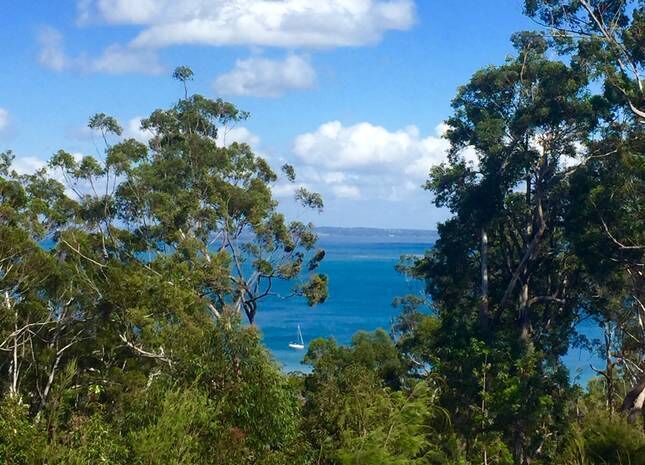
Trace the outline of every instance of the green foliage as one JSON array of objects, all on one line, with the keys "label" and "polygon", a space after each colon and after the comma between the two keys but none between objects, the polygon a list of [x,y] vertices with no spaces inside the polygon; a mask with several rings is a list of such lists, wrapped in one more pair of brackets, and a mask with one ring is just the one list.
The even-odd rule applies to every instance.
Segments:
[{"label": "green foliage", "polygon": [[644,92],[641,81],[644,59],[642,44],[644,40],[645,28],[645,6],[641,0],[631,1],[591,0],[524,0],[525,13],[551,30],[551,41],[555,48],[562,53],[573,56],[573,63],[587,72],[593,77],[602,79],[604,86],[604,94],[611,103],[622,107],[627,110],[627,115],[635,120],[644,116]]},{"label": "green foliage", "polygon": [[[314,305],[327,300],[328,276],[316,273],[325,257],[312,225],[285,219],[272,192],[279,175],[245,143],[222,144],[221,132],[250,116],[230,103],[187,93],[193,70],[181,65],[172,76],[182,84],[185,96],[170,108],[156,110],[141,124],[152,136],[148,144],[121,139],[122,129],[114,117],[98,112],[88,124],[105,142],[105,156],[78,158],[61,149],[52,156],[48,168],[24,176],[12,169],[13,153],[0,153],[0,462],[10,464],[314,464],[318,465],[489,464],[504,465],[645,463],[645,438],[642,433],[643,297],[643,117],[642,62],[643,8],[641,3],[587,0],[525,0],[526,14],[549,25],[552,35],[521,31],[510,38],[518,53],[501,65],[478,70],[455,96],[447,137],[451,144],[447,163],[433,167],[426,188],[434,194],[435,206],[448,208],[453,216],[438,226],[439,240],[424,257],[403,257],[398,270],[426,282],[426,296],[407,296],[394,301],[401,310],[389,336],[384,330],[357,333],[348,347],[327,339],[313,340],[305,357],[310,373],[285,375],[263,345],[254,318],[277,280],[292,282],[291,293]],[[582,341],[575,328],[582,315],[601,322],[604,339],[591,344],[606,361],[585,393],[571,385],[562,359],[573,341]],[[300,187],[294,197],[303,207],[321,211],[322,196]],[[286,163],[280,170],[288,182],[296,182],[295,169]],[[477,163],[466,162],[465,150],[476,153]],[[553,50],[567,55],[565,60],[553,60]],[[59,183],[49,170],[57,170],[66,184]]]},{"label": "green foliage", "polygon": [[551,46],[570,60],[573,67],[603,85],[595,99],[602,112],[601,125],[594,135],[586,140],[587,156],[584,164],[572,176],[569,193],[573,207],[565,219],[567,236],[583,266],[589,291],[584,304],[588,313],[596,315],[603,327],[604,339],[599,348],[607,365],[601,372],[607,381],[605,394],[609,407],[613,408],[618,373],[626,375],[630,387],[622,402],[622,409],[627,411],[632,419],[639,417],[641,408],[635,401],[645,389],[645,376],[634,372],[634,366],[642,367],[645,356],[641,319],[636,317],[642,309],[644,282],[642,270],[645,255],[642,200],[645,191],[643,171],[643,123],[645,116],[645,91],[642,84],[644,65],[643,47],[645,28],[645,5],[642,0],[621,2],[600,0],[525,0],[526,14],[550,28]]},{"label": "green foliage", "polygon": [[645,464],[645,435],[632,425],[628,424],[623,418],[618,417],[610,418],[598,413],[593,413],[588,417],[582,420],[581,424],[575,426],[571,434],[567,439],[562,457],[562,463],[566,465],[595,465],[618,464],[629,464],[634,465]]},{"label": "green foliage", "polygon": [[[438,226],[440,238],[424,258],[404,258],[399,269],[410,276],[425,279],[430,300],[430,316],[418,310],[427,303],[415,297],[398,301],[404,311],[394,327],[397,343],[416,376],[435,375],[444,383],[439,403],[453,413],[455,427],[469,442],[469,457],[480,459],[495,448],[499,461],[519,463],[554,461],[569,426],[571,402],[575,397],[561,359],[576,336],[575,324],[583,313],[596,315],[605,330],[605,341],[596,345],[607,364],[600,372],[605,380],[606,406],[613,410],[619,378],[626,374],[630,384],[644,385],[633,370],[643,362],[643,338],[627,336],[642,332],[635,303],[642,302],[643,223],[642,204],[642,128],[637,120],[643,97],[636,77],[643,64],[634,40],[642,35],[642,6],[629,7],[627,2],[526,1],[527,13],[559,31],[553,36],[524,31],[511,37],[518,54],[501,65],[480,69],[457,94],[447,136],[451,144],[448,163],[433,168],[426,186],[434,195],[435,206],[449,208],[454,216]],[[550,47],[575,56],[570,63],[546,58]],[[477,163],[465,162],[465,150],[476,152]],[[590,83],[599,78],[605,84],[600,95]],[[632,405],[632,416],[638,415],[638,408]]]},{"label": "green foliage", "polygon": [[180,66],[176,68],[175,69],[173,73],[173,78],[183,82],[183,81],[192,80],[194,74],[192,70],[188,67],[184,66]]},{"label": "green foliage", "polygon": [[340,463],[346,465],[354,464],[375,465],[392,465],[422,463],[446,463],[438,450],[435,450],[429,442],[428,431],[433,399],[429,387],[421,381],[413,387],[409,393],[384,391],[382,396],[375,398],[362,413],[361,423],[356,430],[349,429],[343,432],[340,447],[337,453]]},{"label": "green foliage", "polygon": [[209,448],[215,432],[216,426],[215,420],[216,414],[215,408],[206,396],[191,389],[181,391],[170,391],[166,393],[161,404],[160,411],[155,417],[153,422],[141,430],[133,432],[131,440],[135,453],[141,464],[149,465],[164,464],[191,464],[212,463]]},{"label": "green foliage", "polygon": [[58,464],[81,465],[91,463],[99,463],[109,465],[124,465],[133,462],[125,439],[119,435],[113,424],[105,421],[99,413],[89,417],[74,417],[70,419],[69,429],[59,439],[60,443],[51,444],[48,451],[49,459],[52,463]]},{"label": "green foliage", "polygon": [[185,66],[178,66],[174,71],[172,77],[177,80],[181,82],[184,88],[185,98],[188,99],[188,93],[187,82],[193,80],[194,73],[189,67]]},{"label": "green foliage", "polygon": [[304,423],[317,463],[369,464],[388,463],[394,464],[405,463],[458,463],[460,453],[451,431],[449,415],[436,405],[438,391],[425,382],[415,382],[403,388],[404,366],[392,340],[384,331],[378,330],[372,333],[357,333],[350,347],[339,346],[332,340],[317,339],[311,343],[305,360],[313,366],[313,372],[304,379],[305,404],[304,409]]},{"label": "green foliage", "polygon": [[[519,55],[501,66],[478,70],[453,101],[454,115],[449,119],[450,163],[434,168],[426,187],[435,194],[435,205],[449,207],[455,216],[439,226],[440,238],[425,259],[409,261],[406,273],[425,278],[436,316],[423,318],[412,313],[403,322],[401,344],[409,354],[424,358],[416,362],[429,367],[446,382],[442,402],[456,415],[455,424],[471,441],[502,439],[519,462],[539,455],[551,458],[564,427],[562,421],[569,396],[567,374],[559,358],[566,353],[580,303],[575,285],[579,271],[575,268],[563,235],[560,217],[567,206],[565,195],[567,175],[561,159],[576,156],[575,146],[596,129],[598,114],[594,100],[586,93],[587,76],[561,62],[546,59],[546,41],[538,34],[522,33],[512,37]],[[476,151],[479,165],[464,163],[462,152],[467,147]],[[549,443],[539,439],[538,431],[549,437]],[[557,318],[558,325],[548,323]]]},{"label": "green foliage", "polygon": [[295,181],[296,177],[295,170],[293,166],[289,164],[285,164],[280,168],[287,177],[288,181],[293,182]]},{"label": "green foliage", "polygon": [[[297,189],[295,197],[297,201],[301,203],[305,207],[317,209],[318,211],[322,211],[324,204],[321,196],[317,193],[308,191],[307,189],[300,187],[302,188]],[[288,173],[287,176],[291,176]]]},{"label": "green foliage", "polygon": [[[102,131],[106,144],[105,162],[86,156],[80,161],[61,150],[50,160],[50,167],[61,171],[70,186],[78,195],[74,228],[68,228],[66,234],[76,233],[70,244],[77,243],[79,234],[87,234],[87,256],[99,263],[108,258],[120,264],[129,263],[140,254],[147,254],[147,268],[161,275],[181,267],[184,281],[202,297],[207,297],[215,312],[222,312],[228,303],[245,313],[250,323],[254,321],[260,300],[271,294],[274,281],[301,278],[293,293],[306,297],[310,305],[324,302],[327,291],[326,278],[313,273],[321,258],[313,252],[316,240],[312,225],[289,222],[278,211],[270,188],[278,178],[265,160],[257,156],[247,144],[222,145],[218,140],[219,131],[246,118],[248,114],[229,103],[196,95],[181,100],[169,110],[156,110],[142,122],[142,128],[154,135],[147,147],[131,139],[111,145],[105,135],[122,133],[115,120],[103,114],[95,115],[90,122],[91,127]],[[296,197],[306,207],[321,210],[323,205],[319,194],[300,189]],[[175,77],[185,83],[193,74],[188,68],[180,67],[175,72]],[[290,181],[296,178],[292,167],[284,172]],[[302,263],[313,258],[308,269],[303,269]]]},{"label": "green foliage", "polygon": [[307,299],[308,304],[312,306],[319,303],[323,303],[327,297],[327,285],[328,279],[326,275],[316,275],[302,287],[302,293]]},{"label": "green foliage", "polygon": [[42,462],[45,456],[46,440],[45,432],[29,417],[28,406],[18,399],[5,396],[0,403],[0,462],[9,465],[35,465]]},{"label": "green foliage", "polygon": [[[122,129],[118,122],[114,117],[107,115],[103,113],[99,113],[92,116],[89,121],[88,126],[91,129],[97,130],[101,132],[104,137],[108,134],[113,134],[118,136],[122,134]],[[91,159],[90,157],[86,157],[87,161]]]},{"label": "green foliage", "polygon": [[[288,221],[278,211],[270,190],[278,175],[245,144],[221,145],[217,139],[220,129],[249,116],[229,103],[196,95],[181,100],[169,110],[157,110],[142,123],[155,136],[147,146],[133,140],[115,141],[122,132],[116,119],[101,113],[92,117],[88,126],[100,133],[106,145],[105,159],[84,156],[81,160],[62,150],[53,155],[48,168],[60,172],[74,198],[45,170],[22,176],[11,169],[12,153],[0,156],[0,395],[2,402],[0,461],[10,463],[42,463],[46,454],[50,463],[191,463],[303,463],[308,447],[301,434],[298,391],[266,352],[256,327],[242,325],[241,314],[252,324],[260,302],[271,293],[273,280],[295,280],[293,294],[306,297],[312,305],[326,300],[327,278],[314,273],[326,254],[317,248],[313,226]],[[179,68],[174,76],[184,83],[193,75],[188,68]],[[316,208],[322,208],[320,196],[309,194]]]}]

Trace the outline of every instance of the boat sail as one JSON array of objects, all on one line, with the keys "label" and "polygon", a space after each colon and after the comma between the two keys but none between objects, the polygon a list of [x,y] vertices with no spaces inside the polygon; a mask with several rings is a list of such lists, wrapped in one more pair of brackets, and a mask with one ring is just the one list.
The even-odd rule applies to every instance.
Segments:
[{"label": "boat sail", "polygon": [[298,326],[298,342],[293,342],[289,343],[289,347],[296,350],[303,350],[305,347],[303,337],[301,331],[299,323]]}]

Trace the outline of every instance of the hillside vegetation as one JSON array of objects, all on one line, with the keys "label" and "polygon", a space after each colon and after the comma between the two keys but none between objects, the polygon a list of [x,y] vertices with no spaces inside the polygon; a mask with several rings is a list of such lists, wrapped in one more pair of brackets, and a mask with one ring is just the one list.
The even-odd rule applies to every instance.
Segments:
[{"label": "hillside vegetation", "polygon": [[[0,463],[15,465],[50,464],[232,464],[387,465],[432,464],[538,465],[645,464],[645,311],[644,142],[645,94],[642,81],[645,8],[642,0],[525,0],[525,9],[541,32],[517,32],[512,38],[514,56],[478,71],[457,91],[448,123],[449,162],[433,168],[425,186],[435,205],[450,210],[450,218],[439,225],[435,246],[422,257],[402,257],[400,272],[425,283],[425,295],[402,296],[395,302],[401,313],[389,331],[359,332],[348,347],[324,338],[311,342],[305,356],[308,374],[284,373],[265,348],[255,320],[276,281],[290,282],[293,298],[320,305],[327,297],[327,277],[316,270],[324,259],[313,225],[290,220],[281,214],[271,189],[277,181],[296,183],[297,172],[287,164],[278,173],[246,144],[219,145],[220,130],[250,116],[230,103],[187,93],[193,71],[183,66],[174,71],[183,95],[171,108],[155,110],[141,125],[153,135],[148,145],[123,137],[119,122],[104,113],[92,116],[88,126],[103,136],[105,156],[78,158],[62,150],[53,155],[47,168],[24,176],[13,170],[11,151],[0,155]],[[562,358],[572,346],[595,350],[605,364],[592,367],[597,376],[584,389],[573,384]],[[583,317],[597,322],[602,339],[590,342],[575,331]],[[323,209],[322,196],[301,188],[294,194],[304,209]],[[464,151],[476,152],[477,163],[466,162]]]}]

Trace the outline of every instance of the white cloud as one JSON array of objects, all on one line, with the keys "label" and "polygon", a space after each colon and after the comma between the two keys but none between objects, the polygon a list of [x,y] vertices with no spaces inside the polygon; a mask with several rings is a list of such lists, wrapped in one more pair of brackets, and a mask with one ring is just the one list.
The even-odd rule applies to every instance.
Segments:
[{"label": "white cloud", "polygon": [[444,122],[440,122],[435,128],[435,132],[438,136],[442,137],[446,136],[447,133],[450,128],[450,126]]},{"label": "white cloud", "polygon": [[22,157],[16,157],[13,161],[11,165],[11,169],[15,170],[19,174],[23,175],[28,174],[33,174],[38,170],[46,166],[46,162],[38,158],[29,156],[24,156]]},{"label": "white cloud", "polygon": [[41,48],[38,59],[40,64],[47,68],[59,72],[68,70],[89,73],[126,74],[131,73],[154,75],[163,73],[166,69],[159,63],[157,53],[152,50],[136,48],[114,44],[106,48],[99,56],[91,57],[86,55],[68,56],[65,51],[63,35],[53,28],[47,27],[41,31],[38,40]]},{"label": "white cloud", "polygon": [[275,185],[271,187],[272,194],[278,198],[293,198],[297,190],[301,188],[310,189],[310,187],[308,184],[298,183],[288,183],[284,182]]},{"label": "white cloud", "polygon": [[[339,120],[320,125],[315,131],[303,134],[295,138],[293,150],[298,159],[297,170],[303,180],[314,185],[314,189],[330,192],[333,196],[341,198],[378,198],[393,201],[400,200],[418,190],[428,175],[431,167],[446,161],[449,142],[442,137],[447,129],[443,124],[436,127],[434,133],[424,137],[417,126],[410,126],[394,131],[366,122],[345,127]],[[477,157],[474,150],[467,148],[461,153],[465,160],[477,165]]]},{"label": "white cloud", "polygon": [[9,112],[5,109],[1,107],[0,108],[0,131],[2,131],[9,126]]},{"label": "white cloud", "polygon": [[237,61],[234,68],[228,72],[217,77],[214,84],[216,92],[226,95],[234,95],[268,97],[277,97],[283,95],[286,91],[294,89],[308,89],[314,86],[316,79],[316,74],[308,59],[292,54],[287,56],[284,60],[275,60],[259,57],[254,57]]},{"label": "white cloud", "polygon": [[361,197],[360,189],[355,186],[343,184],[337,185],[332,185],[331,190],[336,197],[340,198],[357,199]]},{"label": "white cloud", "polygon": [[89,23],[98,15],[102,16],[107,22],[119,24],[135,24],[141,22],[146,22],[153,17],[158,6],[164,2],[156,2],[153,0],[120,1],[88,0],[77,0],[77,7],[78,21],[83,24]]},{"label": "white cloud", "polygon": [[143,143],[147,144],[154,136],[154,132],[150,130],[141,128],[141,124],[142,118],[138,116],[130,119],[124,129],[123,134],[124,138],[127,139],[131,138]]},{"label": "white cloud", "polygon": [[220,143],[224,146],[229,145],[235,142],[240,143],[245,143],[254,148],[260,145],[260,138],[245,127],[239,126],[240,127],[227,128],[223,128],[218,131],[218,143]]},{"label": "white cloud", "polygon": [[68,60],[65,54],[64,49],[63,37],[60,32],[50,27],[45,27],[40,33],[38,39],[41,48],[38,59],[40,64],[55,71],[63,71],[68,65]]},{"label": "white cloud", "polygon": [[449,142],[437,136],[421,137],[419,129],[414,125],[394,131],[365,122],[345,127],[339,120],[322,124],[316,131],[298,136],[294,143],[294,152],[304,163],[323,166],[328,169],[339,170],[359,168],[369,171],[415,166],[425,171],[422,176],[426,175],[430,166],[444,161]]},{"label": "white cloud", "polygon": [[321,178],[325,183],[329,184],[342,183],[347,179],[347,175],[345,173],[341,172],[327,172],[329,173],[324,173]]},{"label": "white cloud", "polygon": [[387,30],[407,30],[413,25],[415,18],[415,0],[328,0],[322,1],[300,0],[138,0],[78,0],[78,21],[84,23],[102,21],[112,24],[140,25],[144,28],[133,41],[134,45],[141,47],[162,47],[179,44],[234,45],[249,45],[287,47],[330,47],[366,45],[378,42]]},{"label": "white cloud", "polygon": [[88,59],[81,58],[79,64],[82,71],[94,73],[121,74],[135,73],[139,74],[154,75],[162,74],[165,70],[164,66],[159,63],[157,54],[150,50],[136,49],[115,44],[106,48],[100,56]]}]

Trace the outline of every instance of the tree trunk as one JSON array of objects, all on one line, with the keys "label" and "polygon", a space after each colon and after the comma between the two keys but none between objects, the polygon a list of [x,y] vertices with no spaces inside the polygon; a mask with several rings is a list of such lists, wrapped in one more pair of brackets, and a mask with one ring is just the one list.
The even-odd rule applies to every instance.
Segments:
[{"label": "tree trunk", "polygon": [[56,371],[59,365],[60,361],[62,357],[62,354],[58,354],[56,358],[52,368],[49,374],[46,386],[42,395],[40,405],[39,411],[41,411],[45,408],[50,391],[55,377]]},{"label": "tree trunk", "polygon": [[610,416],[613,416],[614,410],[614,397],[615,389],[613,372],[614,362],[611,355],[612,339],[611,327],[609,322],[606,322],[604,330],[605,348],[605,361],[606,365],[605,372],[605,377],[607,385],[606,388],[606,401]]},{"label": "tree trunk", "polygon": [[255,318],[257,311],[257,303],[254,301],[247,301],[243,303],[243,307],[248,321],[250,325],[254,325]]},{"label": "tree trunk", "polygon": [[18,357],[19,337],[20,333],[18,329],[18,314],[17,310],[11,301],[8,291],[5,291],[5,304],[8,310],[14,310],[14,336],[12,354],[12,360],[10,366],[10,370],[12,377],[10,389],[10,397],[14,398],[18,396],[18,383],[20,367]]},{"label": "tree trunk", "polygon": [[530,343],[530,330],[529,307],[529,285],[527,281],[525,281],[522,286],[519,302],[519,310],[518,321],[520,332],[520,341],[526,346]]},{"label": "tree trunk", "polygon": [[515,432],[514,439],[513,452],[514,460],[517,465],[529,465],[530,461],[525,452],[524,435],[519,427]]},{"label": "tree trunk", "polygon": [[645,375],[643,375],[635,386],[629,391],[624,400],[621,407],[621,411],[627,413],[630,421],[635,422],[641,413],[645,402]]},{"label": "tree trunk", "polygon": [[490,320],[489,304],[488,289],[489,285],[488,264],[488,237],[486,229],[482,227],[480,232],[481,238],[481,248],[480,252],[481,268],[481,296],[479,317],[480,321],[480,326],[483,332],[487,332],[489,330]]},{"label": "tree trunk", "polygon": [[[531,259],[533,253],[531,246],[533,242],[532,240],[527,250],[528,254],[522,272],[524,275],[519,301],[519,310],[518,321],[520,329],[520,339],[525,347],[528,345],[530,336],[529,303],[529,286],[527,272],[528,263]],[[531,190],[531,178],[527,176],[526,183],[526,191],[525,195],[527,207],[530,208],[532,199]],[[527,242],[533,234],[533,215],[529,214],[527,218],[526,229],[526,238]],[[541,234],[536,234],[534,238],[541,237]]]}]

